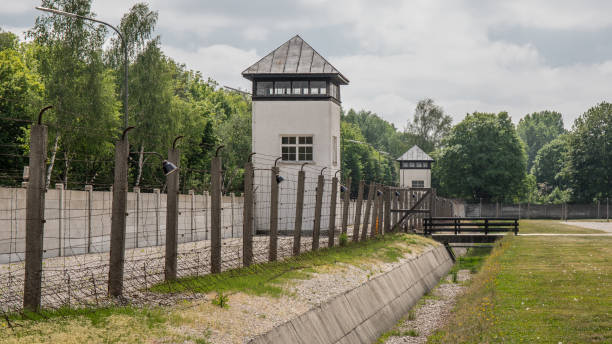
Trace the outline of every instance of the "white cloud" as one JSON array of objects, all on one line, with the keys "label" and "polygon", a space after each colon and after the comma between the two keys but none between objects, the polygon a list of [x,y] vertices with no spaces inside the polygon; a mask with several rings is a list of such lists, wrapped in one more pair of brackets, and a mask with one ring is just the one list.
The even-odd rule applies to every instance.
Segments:
[{"label": "white cloud", "polygon": [[167,46],[163,46],[164,52],[178,62],[186,64],[189,69],[200,71],[205,78],[210,77],[217,81],[221,86],[240,87],[244,89],[250,89],[250,83],[241,76],[241,72],[253,63],[259,59],[254,50],[243,50],[233,47],[225,45],[212,45],[214,46],[204,47],[199,49],[195,52],[189,52],[175,47]]},{"label": "white cloud", "polygon": [[[431,0],[392,1],[344,0],[301,0],[279,4],[263,1],[253,5],[244,5],[238,1],[212,4],[195,0],[172,1],[151,0],[151,8],[159,11],[159,28],[178,41],[168,42],[162,36],[162,45],[168,55],[224,85],[247,88],[251,85],[239,73],[265,54],[296,33],[302,34],[314,48],[342,40],[343,48],[329,54],[319,51],[352,81],[342,89],[344,107],[371,110],[403,128],[417,101],[430,96],[458,121],[469,111],[508,111],[515,121],[527,113],[547,109],[563,112],[566,126],[570,127],[574,118],[602,100],[611,100],[612,56],[601,55],[597,63],[580,62],[561,66],[550,66],[535,43],[516,43],[494,40],[489,32],[505,27],[518,27],[531,29],[597,31],[612,27],[612,2],[603,0],[523,0],[501,1],[461,0],[449,1]],[[93,7],[99,18],[116,23],[136,0],[94,0]],[[0,6],[0,13],[15,13],[29,11],[33,0],[3,2]]]}]

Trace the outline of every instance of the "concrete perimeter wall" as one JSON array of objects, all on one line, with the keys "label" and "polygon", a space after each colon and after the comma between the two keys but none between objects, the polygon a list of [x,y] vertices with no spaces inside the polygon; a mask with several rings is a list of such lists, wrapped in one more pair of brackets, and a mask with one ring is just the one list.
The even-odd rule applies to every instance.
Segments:
[{"label": "concrete perimeter wall", "polygon": [[[61,188],[49,189],[46,194],[45,205],[45,220],[43,242],[44,258],[82,254],[108,252],[110,247],[110,235],[112,200],[112,193],[108,191],[95,191],[65,190]],[[126,249],[164,245],[166,224],[166,193],[145,193],[136,189],[136,192],[129,192],[127,204]],[[0,264],[23,261],[25,257],[25,218],[26,188],[1,188],[0,189]],[[179,210],[178,237],[179,243],[191,242],[210,239],[210,196],[206,194],[192,194],[179,194]],[[223,196],[222,201],[222,238],[242,237],[243,198]]]},{"label": "concrete perimeter wall", "polygon": [[255,344],[274,343],[290,343],[313,344],[339,343],[348,344],[360,343],[369,344],[375,342],[380,335],[394,326],[400,318],[408,312],[426,292],[432,289],[451,269],[453,262],[443,246],[437,246],[418,257],[339,296],[253,339],[249,343]]}]

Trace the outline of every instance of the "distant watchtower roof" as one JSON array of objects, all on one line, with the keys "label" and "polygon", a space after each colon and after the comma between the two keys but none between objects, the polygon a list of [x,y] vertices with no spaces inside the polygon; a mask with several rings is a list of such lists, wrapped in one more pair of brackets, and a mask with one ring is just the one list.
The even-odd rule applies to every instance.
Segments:
[{"label": "distant watchtower roof", "polygon": [[303,77],[307,76],[324,77],[331,77],[336,80],[339,84],[344,85],[348,84],[349,80],[299,36],[298,34],[283,44],[251,66],[241,73],[244,77],[252,81],[254,77],[269,77],[288,76]]},{"label": "distant watchtower roof", "polygon": [[434,159],[424,152],[421,148],[416,145],[415,145],[407,151],[403,155],[396,159],[396,161],[434,161]]}]

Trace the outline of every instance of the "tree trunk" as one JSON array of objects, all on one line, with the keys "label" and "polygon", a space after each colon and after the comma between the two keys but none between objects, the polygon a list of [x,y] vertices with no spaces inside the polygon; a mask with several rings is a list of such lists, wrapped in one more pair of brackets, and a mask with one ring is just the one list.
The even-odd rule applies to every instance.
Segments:
[{"label": "tree trunk", "polygon": [[56,135],[52,152],[49,167],[48,165],[46,180],[45,188],[48,189],[50,185],[51,177],[53,170],[57,152],[60,136],[61,135],[57,134]]},{"label": "tree trunk", "polygon": [[135,186],[139,186],[140,181],[141,179],[143,166],[144,164],[144,145],[141,145],[140,147],[138,165],[138,172],[137,177],[135,182]]}]

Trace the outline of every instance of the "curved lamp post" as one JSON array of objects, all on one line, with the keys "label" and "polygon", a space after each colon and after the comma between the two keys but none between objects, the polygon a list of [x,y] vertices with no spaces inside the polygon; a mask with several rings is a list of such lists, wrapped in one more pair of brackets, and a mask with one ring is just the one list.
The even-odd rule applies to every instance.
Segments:
[{"label": "curved lamp post", "polygon": [[118,35],[122,42],[124,53],[124,86],[125,90],[124,97],[124,129],[128,127],[128,56],[127,45],[125,39],[119,30],[114,26],[106,22],[92,18],[72,13],[44,7],[36,6],[35,9],[42,11],[74,18],[78,18],[102,24],[107,26],[114,30]]}]

